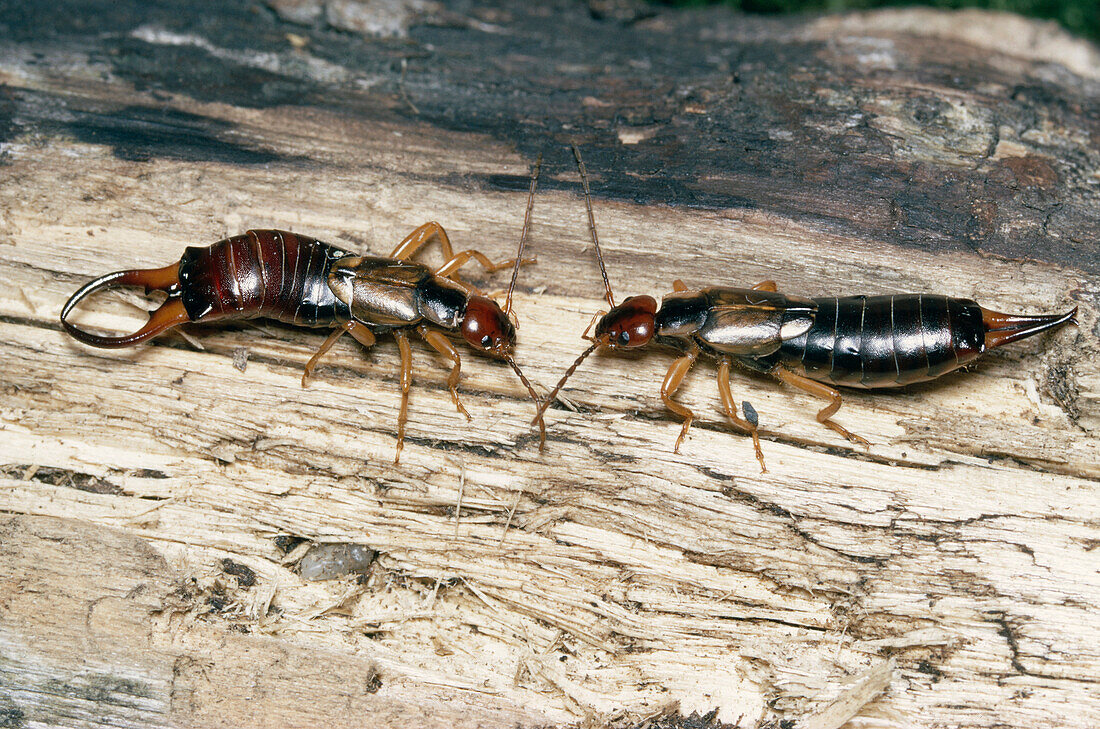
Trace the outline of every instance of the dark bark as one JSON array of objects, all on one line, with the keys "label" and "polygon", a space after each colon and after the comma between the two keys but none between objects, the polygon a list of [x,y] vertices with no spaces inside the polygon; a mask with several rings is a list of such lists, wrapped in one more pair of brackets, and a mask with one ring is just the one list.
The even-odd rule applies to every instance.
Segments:
[{"label": "dark bark", "polygon": [[[930,250],[966,250],[1100,271],[1095,241],[1100,227],[1100,190],[1095,177],[1100,161],[1100,79],[1079,77],[1052,63],[1015,59],[1013,43],[1001,52],[894,31],[872,40],[813,30],[814,19],[745,17],[722,10],[623,12],[626,22],[578,3],[500,3],[490,8],[460,2],[410,15],[407,38],[368,38],[334,26],[317,6],[279,13],[257,2],[211,2],[0,4],[9,47],[32,53],[63,49],[103,65],[105,73],[142,90],[258,109],[281,105],[318,108],[356,118],[397,119],[506,140],[529,157],[548,149],[544,187],[577,189],[575,183],[556,179],[573,168],[563,144],[583,144],[600,196],[643,203],[718,209],[762,209],[846,236]],[[78,98],[7,86],[0,107],[0,140],[27,133],[111,144],[121,159],[215,160],[240,164],[311,163],[258,145],[221,120],[150,106],[95,105]],[[526,180],[466,177],[462,183],[515,190]],[[295,58],[295,42],[329,64],[323,72]],[[204,42],[150,43],[152,32],[199,38]],[[238,57],[250,53],[272,54],[269,63],[244,65]],[[1001,145],[1008,137],[1020,144],[1009,154]]]}]

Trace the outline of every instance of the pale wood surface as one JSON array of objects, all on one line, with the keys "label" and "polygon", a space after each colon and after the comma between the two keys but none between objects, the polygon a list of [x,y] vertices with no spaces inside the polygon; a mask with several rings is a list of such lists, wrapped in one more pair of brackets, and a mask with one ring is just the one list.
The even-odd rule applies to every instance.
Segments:
[{"label": "pale wood surface", "polygon": [[[924,31],[962,58],[983,54],[1035,87],[1056,85],[1047,107],[1096,109],[1100,91],[1080,60],[1095,49],[1044,32],[1006,56],[903,13],[850,18],[840,37],[833,19],[795,29],[834,63],[858,50],[875,69],[874,120],[912,171],[911,194],[954,164],[960,176],[1016,173],[1020,199],[990,211],[973,187],[940,191],[999,232],[962,246],[917,235],[938,222],[912,214],[885,239],[860,229],[857,191],[802,188],[754,206],[709,202],[701,208],[622,198],[621,180],[653,169],[609,169],[606,142],[586,119],[598,223],[616,292],[663,294],[677,277],[693,286],[777,279],[782,290],[805,295],[930,291],[974,298],[999,311],[1049,312],[1080,304],[1080,326],[992,353],[975,371],[900,392],[850,394],[837,420],[873,442],[861,451],[812,420],[819,403],[760,377],[735,377],[735,395],[760,411],[769,473],[759,474],[749,441],[723,423],[710,364],[692,373],[680,396],[699,416],[680,455],[671,453],[678,427],[656,392],[670,357],[592,357],[564,393],[581,411],[551,410],[548,450],[540,455],[523,389],[504,365],[467,356],[460,390],[474,423],[454,412],[438,356],[418,346],[407,448],[394,469],[397,349],[387,338],[369,353],[341,341],[304,390],[299,375],[322,334],[271,324],[191,329],[201,351],[176,334],[128,351],[90,350],[64,336],[56,319],[62,302],[88,277],[124,267],[165,265],[183,251],[253,227],[283,227],[366,252],[384,253],[420,222],[439,220],[457,245],[509,257],[518,238],[531,157],[505,138],[419,118],[425,99],[387,86],[396,115],[244,103],[145,85],[46,41],[10,41],[0,69],[8,113],[0,189],[0,510],[0,716],[12,726],[364,726],[529,727],[718,708],[724,722],[790,717],[807,727],[866,726],[1094,726],[1100,723],[1100,573],[1097,569],[1100,387],[1097,353],[1097,153],[1087,131],[1050,122],[1018,137],[1007,126],[971,157],[984,91],[960,93],[935,125],[917,128],[889,65],[910,67]],[[531,379],[550,386],[576,354],[601,292],[567,150],[548,135],[545,183],[536,200],[531,244],[540,261],[520,272],[518,358]],[[382,554],[369,579],[306,584],[285,563],[276,536],[365,543]],[[206,41],[208,54],[268,73],[334,74],[336,90],[367,88],[370,72],[392,85],[401,67],[335,69],[304,49],[259,56]],[[124,330],[141,320],[129,297],[106,295],[81,316],[84,324]],[[513,18],[431,7],[440,28],[507,34]],[[193,37],[142,27],[130,34],[152,47],[204,47]],[[1039,239],[1027,257],[1007,255],[1014,231]],[[166,132],[135,111],[141,108],[175,109]],[[1018,30],[1017,19],[973,15],[1002,35]],[[226,573],[226,558],[255,572],[251,587]],[[121,138],[79,132],[98,113],[97,129],[125,128]],[[646,122],[623,148],[664,132]],[[651,29],[690,22],[668,13],[648,21]],[[239,347],[249,351],[244,372],[232,366]],[[692,186],[670,182],[670,203]],[[945,226],[967,224],[945,208]]]}]

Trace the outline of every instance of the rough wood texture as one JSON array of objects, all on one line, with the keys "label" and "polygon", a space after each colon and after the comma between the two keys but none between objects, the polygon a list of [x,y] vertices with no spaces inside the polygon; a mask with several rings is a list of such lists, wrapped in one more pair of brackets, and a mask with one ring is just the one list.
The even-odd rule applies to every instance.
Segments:
[{"label": "rough wood texture", "polygon": [[[266,6],[239,2],[79,3],[60,11],[33,3],[0,3],[0,460],[0,726],[363,726],[530,727],[709,711],[733,725],[786,716],[806,727],[868,726],[1085,727],[1100,725],[1100,572],[1097,568],[1100,399],[1097,314],[1100,291],[1100,54],[1048,27],[1005,16],[914,11],[798,21],[605,5],[372,3],[278,1]],[[394,469],[397,349],[387,340],[368,353],[342,341],[305,390],[298,379],[321,334],[274,325],[191,329],[202,350],[176,334],[129,351],[93,351],[66,338],[56,320],[62,301],[92,274],[177,260],[185,245],[204,245],[251,227],[284,227],[362,251],[385,252],[418,223],[440,220],[457,244],[506,258],[518,240],[529,167],[538,149],[547,152],[531,243],[540,260],[519,277],[520,361],[532,378],[549,386],[576,354],[601,294],[567,141],[583,145],[596,188],[596,215],[617,293],[667,293],[675,277],[695,286],[777,279],[782,290],[805,295],[931,291],[974,298],[1000,311],[1049,312],[1080,304],[1080,326],[993,353],[975,371],[900,392],[851,394],[838,420],[873,443],[858,450],[812,420],[819,403],[761,378],[739,377],[734,386],[761,414],[769,473],[759,474],[749,441],[723,423],[710,366],[694,372],[680,397],[700,416],[679,456],[671,452],[678,426],[656,395],[668,356],[591,358],[564,393],[580,411],[551,410],[548,452],[539,455],[523,390],[504,366],[467,356],[461,388],[473,425],[453,411],[439,357],[419,347],[406,452]],[[369,578],[307,584],[295,574],[287,538],[366,544],[382,553]],[[81,316],[85,324],[122,330],[140,319],[131,297],[103,296]]]}]

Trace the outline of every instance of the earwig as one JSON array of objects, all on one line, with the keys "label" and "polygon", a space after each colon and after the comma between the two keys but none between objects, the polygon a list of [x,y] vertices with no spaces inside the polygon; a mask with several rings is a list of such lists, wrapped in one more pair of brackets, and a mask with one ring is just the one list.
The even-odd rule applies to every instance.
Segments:
[{"label": "earwig", "polygon": [[1061,314],[1029,316],[1008,315],[983,308],[972,300],[927,294],[802,298],[779,293],[774,281],[765,281],[751,288],[712,287],[691,291],[678,279],[659,305],[652,296],[632,296],[616,307],[596,236],[586,170],[578,148],[572,147],[580,171],[591,235],[604,281],[609,311],[596,314],[594,335],[582,335],[592,344],[574,361],[538,410],[541,416],[585,358],[598,349],[634,349],[656,344],[681,352],[669,368],[660,389],[663,404],[684,420],[673,451],[678,452],[694,417],[692,411],[671,398],[701,354],[717,360],[719,394],[727,417],[737,429],[751,436],[761,471],[767,471],[758,436],[758,416],[747,401],[742,407],[744,418],[739,416],[728,380],[732,363],[767,375],[830,402],[817,413],[817,420],[854,443],[870,444],[831,419],[843,404],[837,386],[857,388],[886,388],[933,380],[968,364],[988,350],[1075,322],[1076,308]]},{"label": "earwig", "polygon": [[[64,305],[59,319],[67,332],[77,340],[94,347],[119,348],[143,342],[181,324],[268,318],[299,326],[334,329],[304,367],[303,387],[320,359],[345,332],[368,348],[384,333],[395,336],[401,357],[401,393],[395,465],[403,448],[412,368],[409,335],[414,332],[453,365],[447,383],[456,409],[470,419],[456,392],[461,368],[460,354],[447,335],[460,337],[476,351],[509,363],[537,407],[541,400],[513,357],[516,327],[512,320],[511,300],[520,264],[534,261],[522,259],[541,162],[540,154],[533,171],[517,258],[497,263],[473,248],[455,253],[445,230],[435,221],[417,227],[386,258],[356,255],[308,236],[277,230],[251,230],[205,247],[187,247],[180,261],[158,269],[127,270],[106,274],[82,286]],[[167,298],[140,329],[128,335],[106,336],[80,329],[68,320],[75,306],[96,291],[121,286],[144,286],[147,294],[155,290],[167,293]],[[458,277],[458,270],[472,258],[489,273],[512,266],[513,273],[504,308]],[[431,240],[438,240],[446,262],[434,271],[411,258]],[[546,438],[539,413],[540,430],[541,442]]]}]

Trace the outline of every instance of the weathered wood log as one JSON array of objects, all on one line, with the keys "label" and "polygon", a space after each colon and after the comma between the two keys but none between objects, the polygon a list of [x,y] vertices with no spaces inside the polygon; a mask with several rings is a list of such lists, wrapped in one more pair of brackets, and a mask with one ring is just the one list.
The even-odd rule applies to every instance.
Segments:
[{"label": "weathered wood log", "polygon": [[[861,726],[1090,727],[1100,723],[1100,574],[1098,564],[1100,230],[1100,53],[1047,26],[997,14],[909,11],[795,20],[599,4],[273,2],[82,4],[67,15],[31,3],[0,13],[0,385],[0,726],[364,726],[532,727],[586,722],[590,726],[695,711],[741,727],[785,717],[807,727],[837,727],[858,713]],[[505,366],[470,355],[460,389],[474,424],[455,413],[438,356],[418,348],[406,452],[394,468],[397,349],[384,338],[371,352],[340,342],[305,390],[299,376],[322,334],[269,323],[191,329],[131,350],[91,350],[64,336],[57,319],[62,302],[85,280],[114,269],[166,265],[183,251],[253,227],[283,227],[364,252],[385,253],[417,224],[438,219],[457,243],[504,259],[515,252],[533,156],[546,152],[530,243],[539,260],[519,275],[520,361],[531,378],[550,386],[574,357],[602,293],[568,143],[585,149],[610,276],[619,294],[668,292],[677,277],[694,286],[777,280],[783,292],[807,295],[929,291],[973,298],[995,310],[1040,313],[1080,306],[1079,327],[996,351],[974,369],[926,386],[848,396],[837,420],[873,442],[863,451],[813,421],[819,403],[760,377],[738,377],[735,394],[760,412],[769,472],[759,474],[750,443],[723,420],[709,364],[698,368],[679,396],[699,417],[679,455],[671,451],[679,425],[657,397],[667,357],[593,356],[564,392],[578,410],[551,409],[547,452],[539,454],[529,399]],[[307,583],[294,570],[301,543],[361,543],[380,553],[369,575]],[[81,323],[122,331],[142,318],[131,297],[104,295],[82,311]],[[492,290],[505,278],[474,278]]]}]

